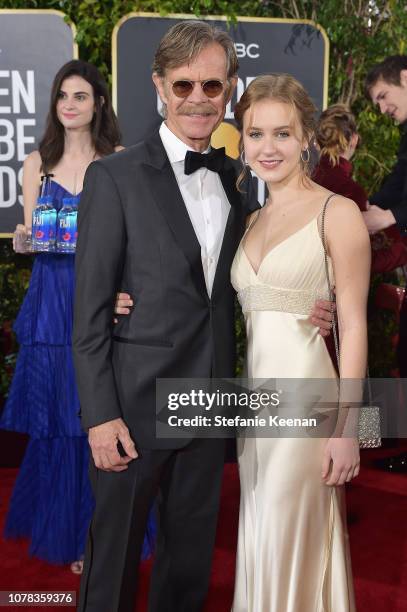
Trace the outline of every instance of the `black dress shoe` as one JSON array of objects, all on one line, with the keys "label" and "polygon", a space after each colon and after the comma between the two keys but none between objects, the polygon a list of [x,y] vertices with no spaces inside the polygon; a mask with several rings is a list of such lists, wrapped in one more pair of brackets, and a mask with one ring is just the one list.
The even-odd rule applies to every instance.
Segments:
[{"label": "black dress shoe", "polygon": [[377,460],[377,466],[381,469],[383,469],[389,472],[398,473],[407,473],[407,453],[402,453],[402,454],[388,458]]}]

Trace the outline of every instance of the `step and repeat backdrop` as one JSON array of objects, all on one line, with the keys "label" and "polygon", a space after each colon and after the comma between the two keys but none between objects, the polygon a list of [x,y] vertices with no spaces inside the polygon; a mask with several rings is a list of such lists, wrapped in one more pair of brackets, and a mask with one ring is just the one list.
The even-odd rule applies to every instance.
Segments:
[{"label": "step and repeat backdrop", "polygon": [[77,56],[77,47],[74,41],[76,32],[74,27],[66,24],[64,20],[65,16],[62,12],[49,10],[0,10],[0,236],[8,236],[14,229],[17,223],[23,221],[21,184],[23,161],[28,154],[36,148],[44,130],[49,103],[52,81],[57,71],[64,63]]},{"label": "step and repeat backdrop", "polygon": [[[64,63],[77,56],[74,26],[66,24],[62,12],[42,10],[2,10],[0,14],[0,162],[0,236],[9,236],[23,218],[21,186],[22,163],[27,155],[37,147],[44,128],[53,77]],[[238,134],[233,121],[234,106],[251,80],[260,74],[272,72],[288,72],[303,82],[319,110],[327,105],[328,81],[329,43],[325,31],[314,22],[241,17],[235,25],[229,25],[223,17],[205,17],[211,22],[228,31],[234,41],[240,65],[238,85],[234,96],[227,108],[225,119],[214,135],[212,142],[213,146],[225,146],[229,155],[237,157]],[[160,113],[161,105],[151,79],[151,67],[155,50],[163,34],[177,21],[195,18],[191,15],[171,15],[164,17],[155,14],[135,13],[122,18],[114,28],[112,36],[112,97],[123,135],[123,144],[128,146],[146,137],[162,120]],[[264,198],[264,186],[259,183],[259,201]]]},{"label": "step and repeat backdrop", "polygon": [[[293,75],[301,81],[314,100],[318,108],[323,108],[327,101],[328,42],[325,32],[314,23],[301,21],[265,19],[241,17],[236,25],[228,26],[224,19],[213,17],[210,22],[228,31],[234,41],[240,65],[238,83],[234,97],[227,108],[225,122],[232,123],[234,106],[251,80],[261,74],[272,72],[285,72]],[[192,16],[187,15],[162,18],[154,15],[131,14],[122,19],[113,30],[112,53],[113,99],[123,132],[125,146],[145,138],[161,120],[159,113],[161,105],[151,81],[151,67],[155,50],[164,33],[175,23]]]}]

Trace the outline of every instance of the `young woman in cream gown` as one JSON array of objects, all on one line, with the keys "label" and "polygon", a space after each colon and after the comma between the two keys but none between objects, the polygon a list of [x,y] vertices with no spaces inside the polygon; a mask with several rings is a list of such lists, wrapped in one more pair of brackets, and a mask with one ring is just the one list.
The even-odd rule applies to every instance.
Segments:
[{"label": "young woman in cream gown", "polygon": [[[321,214],[330,192],[311,181],[308,174],[309,146],[313,139],[314,105],[300,83],[288,75],[267,75],[254,79],[235,108],[235,117],[241,132],[241,149],[247,165],[266,183],[270,195],[264,207],[252,214],[232,266],[232,280],[244,312],[247,336],[247,376],[252,379],[288,378],[293,379],[334,379],[337,375],[323,339],[308,318],[316,297],[328,297],[321,233]],[[359,450],[357,437],[310,438],[305,435],[291,438],[241,437],[238,442],[241,495],[237,563],[233,612],[353,612],[355,608],[344,504],[344,486],[359,473]],[[326,207],[325,232],[331,275],[335,285],[341,347],[339,368],[341,378],[363,379],[366,371],[366,304],[369,284],[370,250],[369,237],[359,209],[353,201],[334,194]]]}]

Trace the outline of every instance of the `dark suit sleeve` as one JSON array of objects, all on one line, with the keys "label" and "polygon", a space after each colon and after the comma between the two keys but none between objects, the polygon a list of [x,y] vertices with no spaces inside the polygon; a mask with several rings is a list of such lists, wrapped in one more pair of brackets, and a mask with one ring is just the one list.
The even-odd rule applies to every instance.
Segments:
[{"label": "dark suit sleeve", "polygon": [[246,216],[257,210],[261,207],[258,201],[257,192],[257,181],[254,180],[250,172],[251,171],[247,171],[246,176],[241,186],[241,189],[243,194],[244,204],[246,211]]},{"label": "dark suit sleeve", "polygon": [[402,204],[398,206],[391,208],[393,214],[395,218],[397,225],[402,232],[407,232],[407,201]]},{"label": "dark suit sleeve", "polygon": [[73,352],[82,416],[82,425],[85,429],[122,416],[115,383],[111,360],[113,316],[115,298],[120,282],[126,245],[126,236],[122,204],[115,184],[108,172],[101,162],[94,162],[87,171],[80,203],[78,219],[78,236],[75,269],[76,280],[73,341]]},{"label": "dark suit sleeve", "polygon": [[407,137],[405,134],[402,139],[398,155],[398,159],[394,167],[391,172],[385,180],[381,188],[369,198],[369,203],[377,205],[384,209],[390,209],[395,217],[398,228],[406,232],[407,228]]}]

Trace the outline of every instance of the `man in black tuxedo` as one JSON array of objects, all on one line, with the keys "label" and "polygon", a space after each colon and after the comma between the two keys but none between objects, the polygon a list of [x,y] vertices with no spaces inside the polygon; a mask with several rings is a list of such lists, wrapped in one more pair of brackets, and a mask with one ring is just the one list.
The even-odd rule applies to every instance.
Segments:
[{"label": "man in black tuxedo", "polygon": [[[237,164],[220,150],[210,150],[211,134],[221,122],[235,86],[238,65],[233,43],[226,33],[200,21],[186,21],[173,26],[161,41],[155,57],[153,80],[165,107],[166,122],[148,140],[91,164],[86,176],[79,217],[79,236],[76,258],[76,296],[74,334],[74,353],[84,429],[88,429],[92,453],[91,476],[96,505],[90,528],[81,587],[79,610],[90,612],[131,612],[134,608],[137,570],[150,503],[159,494],[159,532],[149,600],[149,612],[198,612],[202,609],[207,591],[215,534],[225,447],[222,440],[158,439],[155,435],[155,378],[192,378],[233,377],[235,364],[234,295],[229,279],[231,265],[249,211],[259,206],[249,184],[244,198],[236,189]],[[135,298],[135,309],[113,327],[111,316],[116,292],[123,287]]]}]

